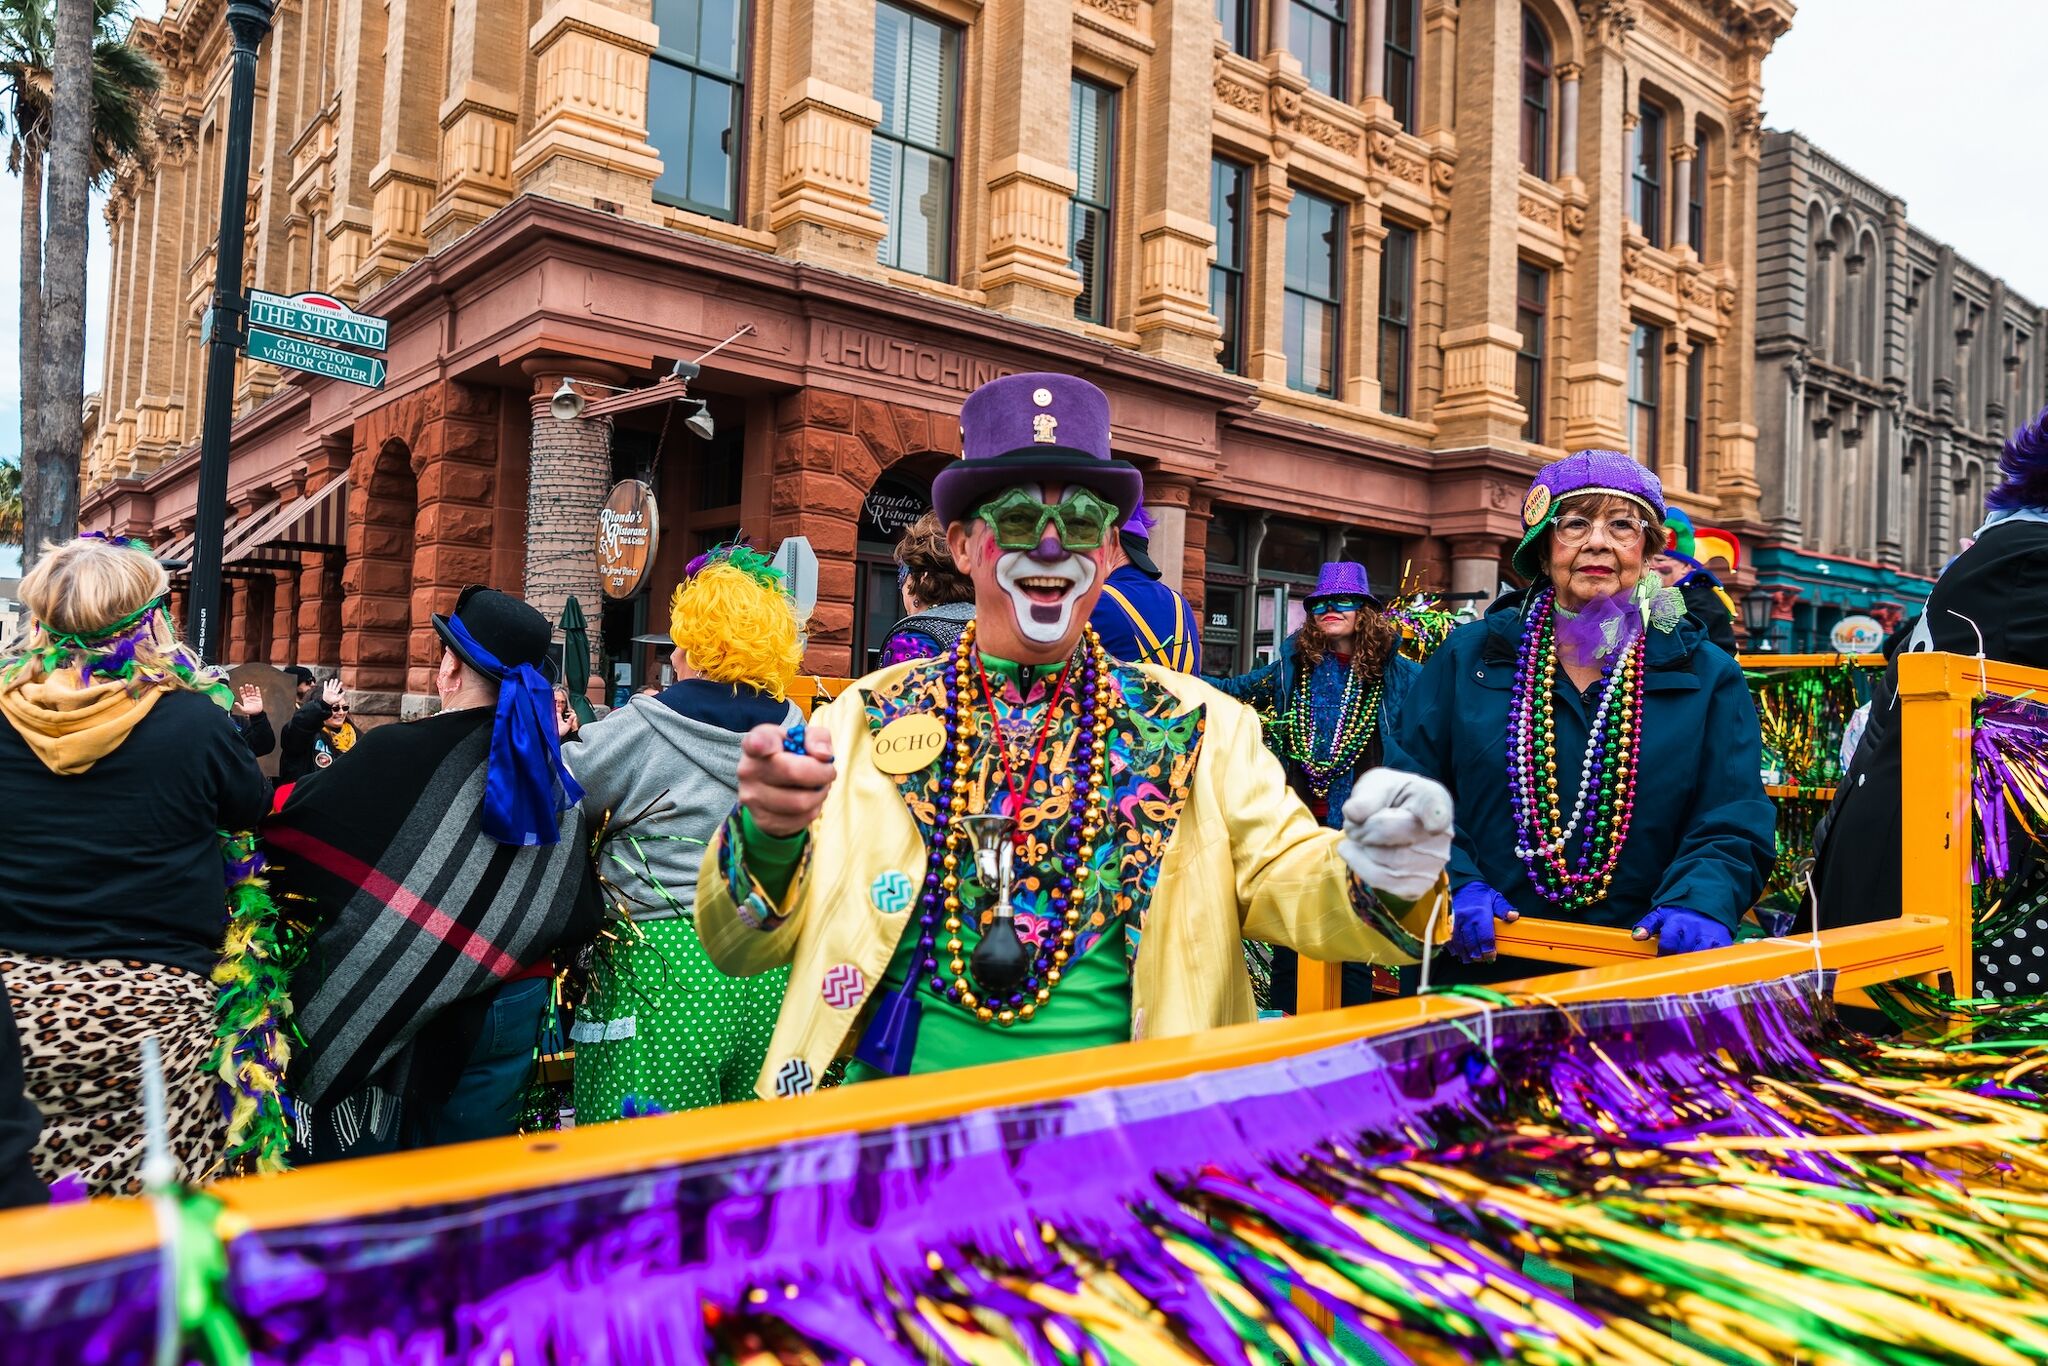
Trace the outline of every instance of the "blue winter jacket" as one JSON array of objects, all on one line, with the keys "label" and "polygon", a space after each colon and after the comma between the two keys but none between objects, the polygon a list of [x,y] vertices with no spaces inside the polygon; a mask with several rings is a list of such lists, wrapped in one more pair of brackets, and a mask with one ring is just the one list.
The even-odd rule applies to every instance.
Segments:
[{"label": "blue winter jacket", "polygon": [[[1607,901],[1582,915],[1594,925],[1630,926],[1657,906],[1684,906],[1732,927],[1759,897],[1775,856],[1775,809],[1761,787],[1759,725],[1743,674],[1731,656],[1707,641],[1704,629],[1688,616],[1672,632],[1650,631],[1634,815]],[[1506,783],[1509,708],[1527,592],[1501,598],[1483,619],[1459,628],[1431,658],[1402,710],[1403,766],[1446,784],[1455,798],[1455,839],[1448,872],[1453,889],[1478,880],[1500,892],[1525,916],[1561,919],[1558,909],[1537,894],[1514,850],[1516,831]],[[1598,686],[1591,701],[1558,672],[1555,738],[1561,803],[1568,814],[1574,801]]]},{"label": "blue winter jacket", "polygon": [[[1285,716],[1302,675],[1297,655],[1297,634],[1285,638],[1276,658],[1248,673],[1229,679],[1209,677],[1205,681],[1268,716]],[[1386,667],[1378,724],[1382,766],[1419,772],[1405,759],[1400,743],[1404,710],[1423,669],[1414,661],[1396,653]],[[1325,823],[1335,829],[1342,824],[1341,807],[1363,767],[1333,780]]]}]

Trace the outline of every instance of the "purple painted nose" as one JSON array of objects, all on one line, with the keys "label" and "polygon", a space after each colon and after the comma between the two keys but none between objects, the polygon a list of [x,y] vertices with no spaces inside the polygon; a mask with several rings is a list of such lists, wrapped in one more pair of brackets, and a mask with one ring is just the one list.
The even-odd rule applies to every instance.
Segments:
[{"label": "purple painted nose", "polygon": [[1069,553],[1049,525],[1038,546],[1030,554],[1034,560],[1044,563],[1056,563],[1066,558]]}]

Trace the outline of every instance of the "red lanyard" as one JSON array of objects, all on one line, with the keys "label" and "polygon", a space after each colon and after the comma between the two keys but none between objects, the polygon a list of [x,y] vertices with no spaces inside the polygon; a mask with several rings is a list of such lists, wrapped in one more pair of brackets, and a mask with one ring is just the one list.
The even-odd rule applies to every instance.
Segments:
[{"label": "red lanyard", "polygon": [[[995,704],[995,696],[979,652],[975,651],[976,670],[990,712],[992,736],[997,745],[1006,792],[1012,797],[1014,814],[1018,822],[1013,834],[1013,841],[1021,848],[1025,838],[1021,815],[1024,805],[1024,791],[1014,774],[1007,741],[1003,735]],[[1039,765],[1062,690],[1072,665],[1071,656],[1055,680],[1048,699],[1046,713],[1031,753],[1030,765],[1025,772],[1024,780],[1027,784]]]}]

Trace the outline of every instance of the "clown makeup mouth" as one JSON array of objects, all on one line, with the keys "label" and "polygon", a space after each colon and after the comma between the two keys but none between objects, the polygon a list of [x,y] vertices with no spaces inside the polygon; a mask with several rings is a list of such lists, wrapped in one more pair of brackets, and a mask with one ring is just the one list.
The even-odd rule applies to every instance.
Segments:
[{"label": "clown makeup mouth", "polygon": [[1075,606],[1093,582],[1097,568],[1091,559],[1074,553],[1050,564],[1034,558],[1030,552],[1014,551],[1003,554],[997,565],[997,579],[1011,599],[1020,634],[1036,644],[1049,644],[1064,638],[1071,623]]}]

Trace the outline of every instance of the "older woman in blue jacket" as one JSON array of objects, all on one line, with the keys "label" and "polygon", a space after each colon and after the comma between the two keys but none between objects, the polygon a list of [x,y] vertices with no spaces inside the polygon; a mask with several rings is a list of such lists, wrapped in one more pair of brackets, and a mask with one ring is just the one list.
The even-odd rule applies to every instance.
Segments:
[{"label": "older woman in blue jacket", "polygon": [[1533,586],[1498,601],[1483,619],[1458,629],[1425,666],[1403,709],[1400,745],[1407,767],[1443,782],[1455,794],[1452,954],[1473,961],[1495,957],[1495,923],[1526,915],[1632,928],[1637,939],[1656,938],[1660,955],[1689,952],[1731,944],[1737,921],[1760,894],[1775,853],[1775,812],[1761,785],[1759,724],[1740,668],[1685,611],[1682,598],[1644,570],[1646,549],[1658,546],[1665,507],[1657,476],[1623,453],[1584,450],[1543,468],[1528,493],[1514,566]]}]

